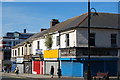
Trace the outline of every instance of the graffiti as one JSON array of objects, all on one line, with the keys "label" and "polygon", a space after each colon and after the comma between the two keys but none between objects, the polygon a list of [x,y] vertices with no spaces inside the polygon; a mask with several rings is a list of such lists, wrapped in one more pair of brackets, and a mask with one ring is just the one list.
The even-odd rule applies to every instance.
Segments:
[{"label": "graffiti", "polygon": [[28,64],[25,69],[28,74],[30,69],[29,65]]}]

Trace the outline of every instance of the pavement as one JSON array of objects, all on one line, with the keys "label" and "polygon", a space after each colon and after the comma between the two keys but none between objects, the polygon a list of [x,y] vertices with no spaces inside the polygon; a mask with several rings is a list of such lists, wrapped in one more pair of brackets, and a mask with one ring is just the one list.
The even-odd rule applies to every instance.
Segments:
[{"label": "pavement", "polygon": [[[54,76],[54,78],[51,78],[51,76],[50,75],[40,75],[40,74],[27,74],[27,73],[21,73],[21,74],[18,74],[18,75],[14,73],[4,73],[4,72],[0,72],[0,80],[1,80],[2,77],[4,78],[5,77],[5,79],[2,80],[7,80],[6,77],[8,77],[8,80],[51,80],[52,79],[52,80],[84,80],[84,77],[68,77],[68,76],[63,76],[59,79],[58,76]],[[117,79],[117,76],[114,76],[114,77],[109,77],[109,80],[119,80]],[[16,78],[16,79],[9,79],[10,78],[12,77],[12,78]],[[3,76],[1,77],[1,76]],[[119,76],[120,77],[120,76]]]},{"label": "pavement", "polygon": [[[2,73],[2,76],[7,76],[16,77],[29,78],[37,78],[35,79],[40,78],[40,79],[43,78],[51,78],[51,76],[50,75],[46,75],[34,74],[29,74],[23,73],[16,75],[18,74],[12,73],[8,73],[0,72],[1,75]],[[84,80],[84,78],[82,77],[74,77],[62,76],[61,79],[69,79],[78,80],[76,79]],[[58,79],[58,76],[55,76],[52,78],[57,79]]]}]

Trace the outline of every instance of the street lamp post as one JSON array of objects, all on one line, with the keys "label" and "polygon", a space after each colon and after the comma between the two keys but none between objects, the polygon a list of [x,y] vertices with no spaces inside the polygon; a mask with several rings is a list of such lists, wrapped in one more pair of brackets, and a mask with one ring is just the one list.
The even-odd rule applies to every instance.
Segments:
[{"label": "street lamp post", "polygon": [[90,42],[91,44],[90,39],[90,25],[91,21],[90,23],[91,14],[91,10],[94,10],[95,11],[93,15],[98,15],[98,13],[97,13],[95,8],[91,8],[90,5],[90,0],[88,0],[88,69],[87,76],[87,80],[91,80],[92,79],[91,72],[90,67],[91,69],[90,60]]},{"label": "street lamp post", "polygon": [[88,0],[88,69],[87,76],[87,80],[91,80],[91,76],[90,65],[90,19],[91,11],[90,4],[90,0]]}]

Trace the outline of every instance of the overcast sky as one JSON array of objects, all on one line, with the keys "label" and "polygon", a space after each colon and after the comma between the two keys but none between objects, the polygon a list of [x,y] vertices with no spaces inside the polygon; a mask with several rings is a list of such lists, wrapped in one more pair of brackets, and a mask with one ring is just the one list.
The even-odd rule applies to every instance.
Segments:
[{"label": "overcast sky", "polygon": [[[2,26],[2,32],[3,34],[7,32],[15,32],[13,31],[23,32],[23,29],[27,29],[28,32],[39,32],[40,30],[40,28],[49,28],[50,26],[50,20],[53,19],[59,19],[60,22],[62,22],[70,18],[81,15],[82,14],[87,12],[87,2],[43,2],[39,0],[35,0],[32,2],[33,0],[4,0],[4,1],[0,7],[0,9],[2,9],[0,16],[2,24],[1,22],[0,26]],[[97,11],[98,12],[114,13],[118,13],[118,0],[115,1],[117,2],[91,2],[91,8],[94,7]],[[10,2],[5,2],[5,1],[9,1]],[[49,1],[53,1],[55,0],[51,0]],[[63,1],[67,1],[69,0],[65,0]],[[92,0],[90,1],[94,1],[96,0]],[[73,0],[76,1],[78,0]],[[49,0],[45,0],[47,1]],[[61,1],[63,0],[59,0]]]}]

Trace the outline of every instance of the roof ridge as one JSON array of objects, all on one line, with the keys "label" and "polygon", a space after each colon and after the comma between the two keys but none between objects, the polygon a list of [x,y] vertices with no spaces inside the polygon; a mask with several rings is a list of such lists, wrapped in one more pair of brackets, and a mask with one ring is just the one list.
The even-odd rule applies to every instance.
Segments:
[{"label": "roof ridge", "polygon": [[[120,13],[114,13],[102,12],[97,12],[95,13],[102,14],[111,14],[116,15],[120,15]],[[96,12],[92,12],[90,13],[94,13]],[[88,12],[87,11],[87,13],[88,13]]]}]

